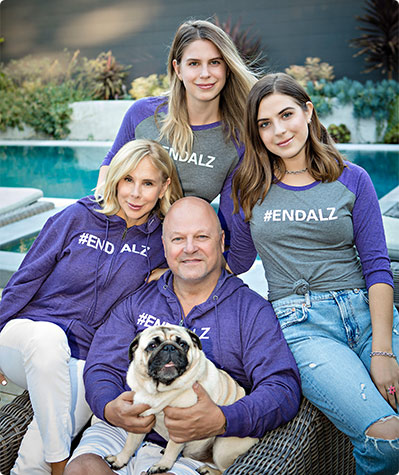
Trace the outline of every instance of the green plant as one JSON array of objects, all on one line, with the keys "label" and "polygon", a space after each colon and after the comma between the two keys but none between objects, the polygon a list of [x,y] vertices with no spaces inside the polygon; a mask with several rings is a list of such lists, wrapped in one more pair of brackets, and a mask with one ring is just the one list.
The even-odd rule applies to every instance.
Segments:
[{"label": "green plant", "polygon": [[350,41],[351,46],[361,49],[353,56],[365,55],[365,61],[368,67],[363,71],[366,73],[380,69],[383,74],[387,74],[388,79],[393,79],[394,72],[398,72],[399,44],[399,4],[397,0],[367,0],[365,9],[367,13],[365,15],[355,17],[365,25],[357,28],[365,33],[360,37]]},{"label": "green plant", "polygon": [[388,129],[384,136],[383,141],[384,143],[391,144],[399,144],[399,123],[398,123]]},{"label": "green plant", "polygon": [[64,52],[52,57],[33,56],[29,55],[17,60],[11,60],[3,69],[4,73],[10,78],[15,85],[26,88],[33,88],[48,84],[60,84],[72,79],[81,73],[81,66],[84,59],[79,57],[79,51],[76,51],[72,54],[66,50]]},{"label": "green plant", "polygon": [[125,93],[124,81],[127,77],[130,66],[124,66],[117,62],[111,51],[106,52],[108,53],[101,52],[96,59],[92,60],[85,59],[80,72],[80,81],[88,83],[87,87],[93,91],[93,98],[106,100],[122,98]]},{"label": "green plant", "polygon": [[161,75],[153,74],[147,77],[139,77],[134,79],[131,84],[131,88],[129,91],[130,96],[134,99],[139,99],[144,97],[153,96],[157,96],[165,93],[169,88],[169,83],[168,79],[166,75]]},{"label": "green plant", "polygon": [[254,35],[251,31],[251,27],[244,30],[241,29],[241,22],[240,18],[235,24],[232,24],[231,16],[225,22],[221,22],[216,15],[214,19],[215,24],[225,31],[231,38],[248,67],[256,72],[260,72],[264,70],[265,65],[267,61],[267,57],[264,53],[264,49],[261,44],[261,40]]},{"label": "green plant", "polygon": [[63,139],[68,135],[69,131],[68,125],[71,119],[72,111],[70,104],[83,98],[80,91],[74,89],[73,84],[68,82],[60,85],[49,84],[26,92],[25,101],[26,109],[24,115],[24,122],[32,127],[35,131],[44,133],[56,139]]},{"label": "green plant", "polygon": [[304,66],[292,65],[284,71],[295,79],[305,88],[310,81],[313,85],[315,90],[322,90],[324,83],[320,80],[329,81],[334,80],[333,67],[324,61],[322,64],[320,58],[314,57],[307,57]]},{"label": "green plant", "polygon": [[345,124],[335,125],[337,124],[330,124],[327,129],[329,133],[333,140],[337,143],[349,143],[351,138],[351,135],[350,131]]},{"label": "green plant", "polygon": [[399,94],[391,104],[389,112],[389,116],[386,130],[383,139],[383,143],[398,144],[399,142]]}]

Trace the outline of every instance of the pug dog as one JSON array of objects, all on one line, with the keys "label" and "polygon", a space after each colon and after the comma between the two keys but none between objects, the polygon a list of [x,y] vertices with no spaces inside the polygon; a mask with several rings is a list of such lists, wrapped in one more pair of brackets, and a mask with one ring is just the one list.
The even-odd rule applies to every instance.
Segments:
[{"label": "pug dog", "polygon": [[[155,414],[156,420],[154,428],[168,442],[162,458],[147,471],[149,475],[166,472],[170,470],[181,451],[186,456],[199,461],[212,460],[217,469],[205,464],[197,469],[200,474],[219,475],[232,464],[237,457],[245,452],[259,440],[255,438],[223,437],[212,437],[207,439],[178,444],[170,440],[164,421],[163,409],[167,406],[186,408],[197,403],[197,396],[192,387],[196,381],[201,384],[215,403],[219,405],[230,405],[245,395],[244,389],[224,371],[218,369],[203,353],[200,338],[193,332],[177,325],[167,325],[148,328],[136,336],[129,348],[130,363],[126,379],[129,386],[135,393],[134,404],[145,403],[152,407],[141,415]],[[105,459],[113,469],[119,469],[126,465],[131,457],[142,442],[146,435],[129,433],[126,443],[120,454],[106,456]]]}]

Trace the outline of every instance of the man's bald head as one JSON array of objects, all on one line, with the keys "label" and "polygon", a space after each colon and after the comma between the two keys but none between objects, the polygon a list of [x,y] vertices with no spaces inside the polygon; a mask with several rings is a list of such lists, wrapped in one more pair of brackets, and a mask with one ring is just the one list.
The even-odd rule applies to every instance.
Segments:
[{"label": "man's bald head", "polygon": [[172,230],[175,220],[179,220],[187,214],[197,215],[200,210],[201,214],[215,226],[216,231],[219,235],[223,232],[219,220],[213,207],[205,200],[194,196],[189,196],[180,199],[173,203],[164,220],[163,227],[163,235],[170,227]]}]

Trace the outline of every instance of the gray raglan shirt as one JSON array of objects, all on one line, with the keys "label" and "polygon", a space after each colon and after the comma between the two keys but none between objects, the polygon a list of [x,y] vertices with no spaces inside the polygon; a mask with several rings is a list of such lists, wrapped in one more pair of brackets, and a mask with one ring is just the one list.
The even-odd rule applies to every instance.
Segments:
[{"label": "gray raglan shirt", "polygon": [[[161,121],[167,112],[167,96],[144,98],[136,101],[129,109],[124,118],[114,143],[101,165],[108,165],[119,149],[126,143],[137,138],[145,138],[159,141],[174,160],[185,196],[198,196],[210,202],[220,194],[220,209],[230,229],[232,209],[231,190],[231,181],[233,172],[243,155],[244,149],[242,144],[238,144],[231,140],[226,141],[222,122],[218,122],[201,126],[191,126],[194,136],[193,151],[189,154],[180,154],[178,150],[174,150],[165,139],[159,140]],[[157,111],[157,123],[155,115]]]},{"label": "gray raglan shirt", "polygon": [[242,212],[233,216],[231,244],[227,259],[232,272],[239,274],[249,269],[258,253],[262,261],[269,286],[269,299],[273,301],[295,293],[304,294],[304,290],[323,291],[367,287],[380,282],[393,286],[392,277],[378,200],[370,178],[363,168],[348,162],[346,167],[337,181],[327,183],[315,182],[310,185],[299,187],[289,186],[282,183],[272,184],[264,202],[253,207],[253,215],[250,223],[244,223]]}]

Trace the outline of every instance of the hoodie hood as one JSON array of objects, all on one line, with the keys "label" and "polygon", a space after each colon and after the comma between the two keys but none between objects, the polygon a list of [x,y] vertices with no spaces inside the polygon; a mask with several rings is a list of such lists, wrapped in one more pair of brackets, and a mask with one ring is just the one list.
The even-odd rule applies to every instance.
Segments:
[{"label": "hoodie hood", "polygon": [[81,199],[49,218],[24,260],[20,268],[13,276],[4,291],[0,307],[0,330],[10,318],[20,317],[53,322],[62,327],[67,334],[73,357],[84,358],[96,329],[107,317],[111,308],[143,285],[154,268],[166,266],[161,238],[161,222],[156,215],[151,216],[147,222],[139,226],[126,227],[126,222],[118,216],[107,216],[95,210],[100,208],[92,196]]}]

